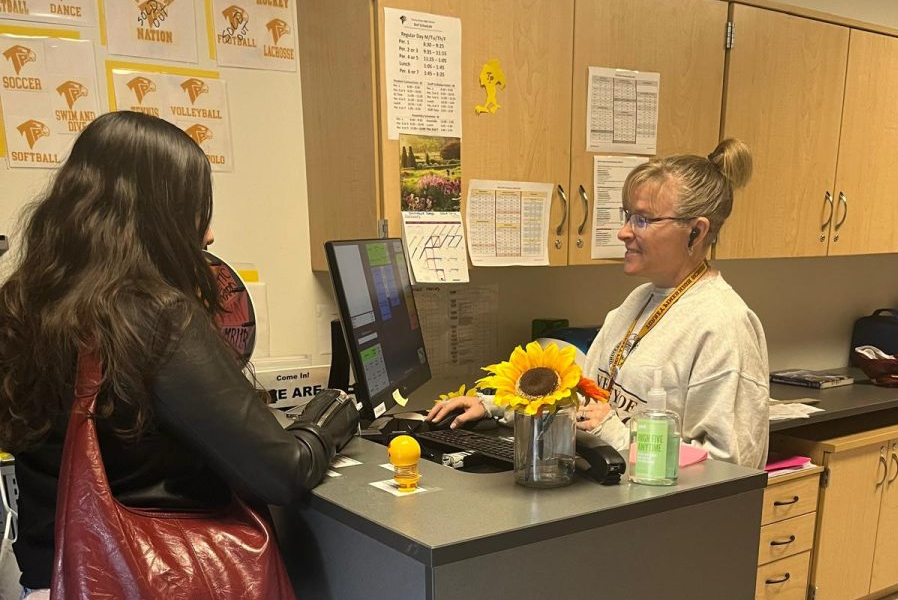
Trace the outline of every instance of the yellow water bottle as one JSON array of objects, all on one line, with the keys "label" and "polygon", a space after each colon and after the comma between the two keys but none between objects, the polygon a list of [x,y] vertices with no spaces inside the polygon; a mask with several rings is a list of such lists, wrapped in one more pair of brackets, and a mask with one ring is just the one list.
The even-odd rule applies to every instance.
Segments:
[{"label": "yellow water bottle", "polygon": [[392,439],[388,446],[388,458],[394,469],[394,479],[400,492],[411,492],[417,490],[417,483],[420,478],[418,470],[418,463],[421,454],[420,445],[413,437],[406,435],[401,435]]}]

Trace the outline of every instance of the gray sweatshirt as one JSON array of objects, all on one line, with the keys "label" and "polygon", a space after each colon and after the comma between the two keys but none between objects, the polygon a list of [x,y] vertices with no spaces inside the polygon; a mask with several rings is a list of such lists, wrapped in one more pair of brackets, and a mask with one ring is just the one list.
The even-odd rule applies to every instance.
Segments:
[{"label": "gray sweatshirt", "polygon": [[[614,409],[594,433],[626,456],[629,439],[628,420],[645,402],[646,394],[652,386],[654,367],[662,367],[662,384],[667,392],[667,408],[681,416],[683,442],[708,450],[711,458],[762,469],[767,458],[769,431],[769,370],[765,335],[759,319],[721,276],[715,275],[699,281],[678,300],[630,353],[618,374],[610,400]],[[654,309],[670,291],[645,284],[634,290],[618,308],[609,312],[601,329],[589,350],[584,368],[584,376],[596,379],[600,386],[607,387],[612,353],[647,300],[652,297],[639,319],[631,339]]]}]

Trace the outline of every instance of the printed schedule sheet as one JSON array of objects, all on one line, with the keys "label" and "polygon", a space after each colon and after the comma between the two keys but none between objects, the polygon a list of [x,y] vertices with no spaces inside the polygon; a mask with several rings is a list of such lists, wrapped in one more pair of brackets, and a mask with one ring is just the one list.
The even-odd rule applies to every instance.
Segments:
[{"label": "printed schedule sheet", "polygon": [[547,238],[549,211],[553,188],[552,183],[471,180],[469,184],[466,214],[469,253],[473,266],[549,265]]},{"label": "printed schedule sheet", "polygon": [[400,133],[461,137],[461,20],[456,18],[384,7],[385,67],[387,101],[388,139],[398,139]]},{"label": "printed schedule sheet", "polygon": [[599,67],[589,67],[589,84],[587,114],[587,152],[615,152],[652,155],[656,153],[657,143],[658,104],[660,85],[660,74]]}]

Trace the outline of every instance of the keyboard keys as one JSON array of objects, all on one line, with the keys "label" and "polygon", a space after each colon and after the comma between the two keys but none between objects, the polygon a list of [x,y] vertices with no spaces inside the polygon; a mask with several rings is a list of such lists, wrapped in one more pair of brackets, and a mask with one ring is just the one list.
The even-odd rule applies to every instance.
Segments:
[{"label": "keyboard keys", "polygon": [[430,442],[453,451],[475,451],[494,459],[511,464],[514,462],[514,448],[513,441],[476,432],[460,429],[449,429],[417,433],[416,437],[426,444]]}]

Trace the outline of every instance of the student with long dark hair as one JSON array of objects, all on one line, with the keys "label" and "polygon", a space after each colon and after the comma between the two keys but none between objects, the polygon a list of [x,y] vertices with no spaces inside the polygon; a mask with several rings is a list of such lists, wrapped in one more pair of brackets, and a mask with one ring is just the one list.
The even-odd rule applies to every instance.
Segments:
[{"label": "student with long dark hair", "polygon": [[328,431],[312,423],[284,431],[242,374],[239,362],[214,327],[212,317],[219,308],[215,283],[202,249],[211,241],[212,189],[209,164],[201,149],[182,131],[164,120],[133,112],[115,112],[98,117],[81,133],[45,196],[29,207],[17,266],[0,290],[0,447],[15,454],[19,499],[18,539],[14,546],[26,593],[50,587],[54,545],[54,521],[60,460],[72,398],[78,352],[88,344],[97,349],[104,367],[95,418],[103,460],[114,497],[127,506],[190,509],[227,505],[233,490],[272,504],[289,504],[321,480],[343,431]]}]

